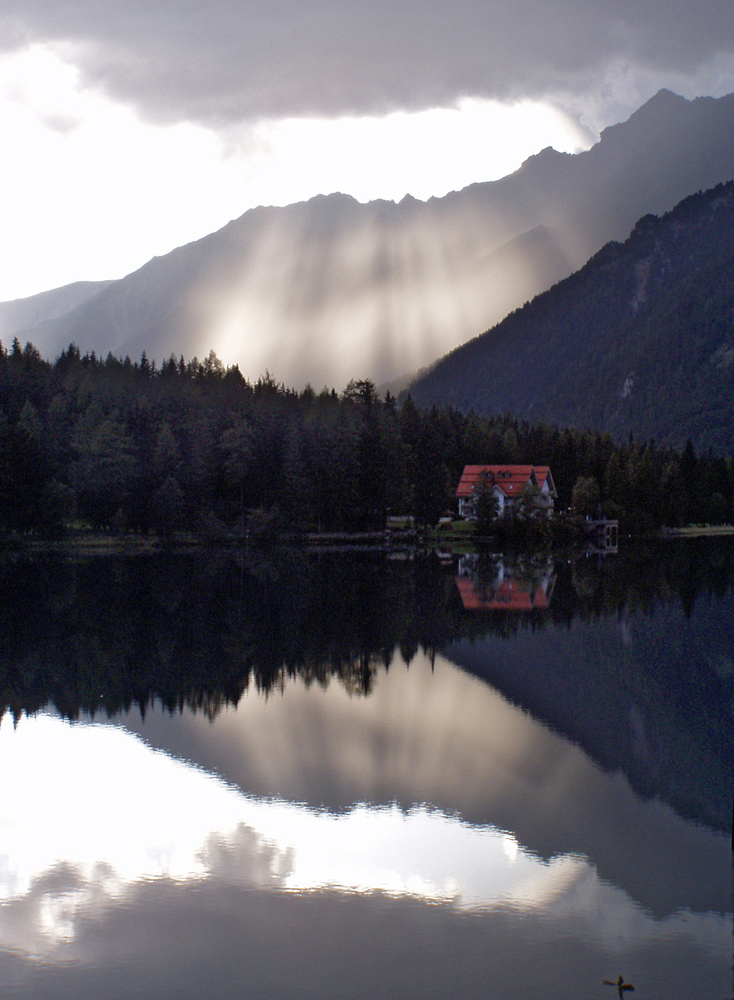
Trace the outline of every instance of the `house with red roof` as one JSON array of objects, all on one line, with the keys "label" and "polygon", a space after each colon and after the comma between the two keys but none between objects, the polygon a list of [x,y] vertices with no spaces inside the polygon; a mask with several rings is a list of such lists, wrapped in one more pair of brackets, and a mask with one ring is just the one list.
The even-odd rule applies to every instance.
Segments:
[{"label": "house with red roof", "polygon": [[460,516],[465,518],[473,516],[475,502],[480,490],[484,488],[489,489],[497,499],[499,516],[512,507],[525,490],[531,487],[537,488],[537,503],[548,515],[552,510],[557,494],[549,466],[517,465],[465,465],[456,493]]}]

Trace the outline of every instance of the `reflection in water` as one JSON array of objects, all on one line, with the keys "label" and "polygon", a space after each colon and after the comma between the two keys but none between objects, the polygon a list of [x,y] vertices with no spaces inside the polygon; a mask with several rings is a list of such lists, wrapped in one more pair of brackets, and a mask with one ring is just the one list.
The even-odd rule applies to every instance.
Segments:
[{"label": "reflection in water", "polygon": [[[212,723],[192,713],[126,717],[125,726],[72,723],[46,714],[0,725],[0,753],[6,769],[6,802],[22,802],[24,808],[3,813],[0,859],[0,940],[29,996],[44,996],[44,981],[31,957],[53,965],[72,995],[82,969],[102,969],[111,961],[140,967],[153,982],[163,957],[170,966],[165,987],[171,992],[182,950],[172,942],[195,932],[203,955],[212,944],[209,921],[273,921],[274,939],[229,961],[232,974],[254,974],[254,994],[303,995],[279,967],[285,931],[306,942],[299,954],[310,976],[336,945],[354,957],[356,941],[338,921],[348,914],[365,937],[358,949],[386,947],[392,961],[379,960],[381,978],[359,977],[353,996],[388,995],[419,950],[436,980],[425,995],[445,995],[456,974],[436,966],[447,933],[477,978],[492,951],[494,973],[510,988],[550,997],[566,995],[569,985],[594,984],[620,964],[653,995],[689,996],[694,974],[712,990],[699,995],[722,995],[730,969],[732,927],[724,881],[730,862],[727,838],[678,819],[669,809],[637,799],[623,780],[601,773],[582,753],[440,658],[433,665],[420,657],[379,674],[371,699],[353,699],[339,686],[323,690],[292,681],[277,698],[250,697]],[[163,953],[154,959],[140,946],[141,926],[153,935]],[[201,969],[179,996],[206,996]],[[556,992],[543,986],[561,956],[564,961]],[[465,996],[486,996],[479,978],[461,986]],[[613,882],[602,870],[616,851],[622,855]],[[636,831],[635,861],[623,846],[630,824]],[[643,865],[653,906],[638,898]],[[403,943],[380,941],[385,928],[403,931]],[[282,795],[293,782],[313,800]],[[538,958],[532,972],[517,967],[531,951]],[[687,971],[680,983],[667,969],[683,961]],[[322,983],[313,996],[344,995]],[[329,948],[312,920],[335,935]],[[123,995],[97,983],[99,997]],[[466,819],[476,810],[485,810],[485,823]],[[546,855],[528,843],[545,839]],[[167,914],[164,928],[152,924],[162,911]]]},{"label": "reflection in water", "polygon": [[457,567],[429,559],[395,564],[360,558],[170,559],[0,563],[0,695],[5,712],[0,728],[4,799],[0,822],[0,998],[191,998],[472,997],[584,998],[610,994],[621,970],[642,999],[731,996],[731,773],[734,702],[734,547],[718,541],[716,546],[678,546],[602,561],[484,559],[467,570],[495,594],[514,576],[534,607],[508,613],[513,601],[466,610],[456,584]]},{"label": "reflection in water", "polygon": [[459,559],[456,583],[464,608],[469,611],[487,610],[494,611],[528,611],[546,609],[550,603],[556,579],[553,569],[553,561],[548,554],[539,559],[519,558],[511,561],[501,555],[490,555],[482,560],[475,554],[467,554]]},{"label": "reflection in water", "polygon": [[[201,714],[185,713],[173,723],[165,712],[126,715],[125,725],[165,752],[191,761],[251,795],[301,802],[316,810],[343,813],[359,801],[376,807],[397,804],[406,812],[421,802],[478,826],[510,831],[526,849],[546,860],[565,854],[591,856],[602,878],[624,888],[653,913],[663,915],[685,907],[723,912],[727,909],[726,882],[719,874],[728,862],[727,838],[683,821],[659,802],[643,802],[620,775],[606,774],[580,750],[510,704],[493,689],[436,657],[432,663],[419,653],[407,667],[397,657],[388,671],[379,674],[369,699],[350,697],[340,685],[332,684],[324,691],[298,681],[287,684],[281,696],[264,698],[249,694],[235,710],[223,711],[212,726]],[[630,830],[634,830],[635,851],[628,850]],[[650,877],[665,870],[665,877]]]},{"label": "reflection in water", "polygon": [[[62,890],[60,907],[54,879],[45,882],[44,875],[53,872],[63,886],[63,873],[73,873],[78,886],[94,886],[102,897],[119,898],[131,882],[162,877],[181,881],[213,876],[252,888],[272,887],[299,892],[325,888],[412,896],[474,909],[501,903],[534,910],[566,894],[571,886],[594,877],[581,859],[564,857],[545,864],[521,849],[512,835],[487,827],[476,827],[422,805],[405,812],[396,807],[358,805],[338,815],[292,802],[247,797],[215,777],[149,748],[140,740],[113,727],[70,725],[49,717],[22,721],[17,734],[2,733],[18,783],[33,779],[39,795],[36,805],[5,825],[2,899],[8,900],[29,895],[40,880],[53,904],[42,907],[44,929],[53,940],[70,938],[67,925],[70,912],[89,901],[78,891]],[[68,779],[63,795],[59,796],[58,773],[74,774],[72,787],[95,787],[92,808],[69,809],[62,806],[70,790]],[[106,792],[99,784],[95,759],[107,762]],[[53,752],[54,766],[39,773],[37,749],[45,759]],[[54,911],[62,915],[61,928],[47,919]]]}]

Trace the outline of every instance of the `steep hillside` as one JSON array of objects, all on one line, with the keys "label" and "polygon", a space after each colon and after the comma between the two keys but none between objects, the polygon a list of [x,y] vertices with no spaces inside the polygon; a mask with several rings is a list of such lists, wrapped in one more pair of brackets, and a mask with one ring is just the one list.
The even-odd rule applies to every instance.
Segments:
[{"label": "steep hillside", "polygon": [[689,436],[697,447],[730,453],[734,450],[734,182],[688,197],[664,217],[644,216],[623,244],[610,242],[580,270],[505,319],[501,324],[448,355],[410,389],[416,403],[454,406],[484,414],[509,413],[564,425],[595,427],[621,437],[630,433],[681,446]]},{"label": "steep hillside", "polygon": [[99,281],[95,282],[77,282],[28,297],[0,303],[0,338],[7,347],[14,336],[47,321],[57,319],[63,316],[110,285],[111,281]]},{"label": "steep hillside", "polygon": [[605,130],[599,142],[586,152],[571,156],[546,149],[503,180],[476,185],[425,203],[411,199],[363,204],[338,194],[283,208],[256,208],[212,235],[152,261],[60,317],[22,331],[46,356],[54,356],[73,339],[81,348],[137,357],[143,350],[160,361],[172,353],[205,355],[211,347],[254,379],[268,368],[288,384],[342,385],[353,376],[383,381],[426,365],[570,273],[610,239],[623,239],[640,214],[667,211],[686,194],[734,177],[734,96],[691,102],[663,90],[624,123]]}]

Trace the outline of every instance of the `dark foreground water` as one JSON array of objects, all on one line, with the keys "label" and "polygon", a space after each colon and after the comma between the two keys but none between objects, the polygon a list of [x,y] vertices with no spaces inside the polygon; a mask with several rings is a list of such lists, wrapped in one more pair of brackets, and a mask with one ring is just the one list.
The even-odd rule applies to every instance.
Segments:
[{"label": "dark foreground water", "polygon": [[394,562],[363,557],[202,558],[19,562],[2,567],[2,651],[0,661],[2,800],[0,827],[0,996],[24,998],[285,998],[472,997],[616,999],[619,974],[641,1000],[729,1000],[732,995],[732,762],[734,758],[734,551],[722,542],[644,550],[604,561],[539,558]]}]

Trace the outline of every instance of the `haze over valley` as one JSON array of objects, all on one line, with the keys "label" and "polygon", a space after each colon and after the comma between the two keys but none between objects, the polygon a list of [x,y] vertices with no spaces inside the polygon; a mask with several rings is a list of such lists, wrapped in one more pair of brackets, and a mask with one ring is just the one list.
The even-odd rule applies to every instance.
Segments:
[{"label": "haze over valley", "polygon": [[527,160],[518,171],[500,180],[476,184],[438,199],[360,202],[338,193],[281,208],[255,208],[209,236],[154,259],[125,278],[109,283],[80,283],[23,300],[0,304],[0,336],[6,345],[15,336],[32,342],[50,359],[73,341],[84,351],[165,360],[169,355],[204,356],[213,348],[226,363],[237,363],[245,376],[253,380],[268,370],[287,385],[342,386],[352,377],[368,377],[381,384],[422,367],[500,321],[507,314],[581,266],[609,240],[624,240],[641,215],[665,213],[688,194],[730,179],[734,171],[734,96],[688,100],[662,90],[623,123],[604,130],[598,143],[587,151],[568,155],[549,148]]},{"label": "haze over valley", "polygon": [[449,354],[410,388],[415,401],[422,406],[450,406],[484,415],[512,413],[519,417],[562,426],[593,427],[620,440],[632,434],[682,448],[688,438],[699,448],[713,448],[718,454],[729,454],[734,430],[734,181],[686,198],[664,217],[644,216],[624,243],[610,242],[580,270],[505,319],[502,323]]},{"label": "haze over valley", "polygon": [[731,997],[734,713],[734,27],[732,0],[629,0],[279,1],[3,0],[0,9],[0,652],[0,737],[6,805],[0,827],[0,999],[297,1000],[604,998],[686,1000]]}]

